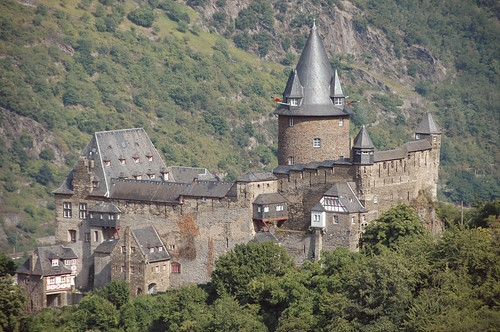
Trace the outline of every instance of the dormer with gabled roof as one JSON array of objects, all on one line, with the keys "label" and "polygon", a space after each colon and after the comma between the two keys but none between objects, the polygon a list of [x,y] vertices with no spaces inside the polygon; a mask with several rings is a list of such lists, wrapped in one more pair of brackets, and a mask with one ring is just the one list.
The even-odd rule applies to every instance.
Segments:
[{"label": "dormer with gabled roof", "polygon": [[363,124],[362,128],[356,137],[354,141],[353,150],[353,163],[360,165],[372,165],[374,162],[374,146],[368,133],[364,125]]},{"label": "dormer with gabled roof", "polygon": [[344,159],[349,157],[349,117],[353,113],[349,105],[345,105],[345,97],[337,71],[333,70],[315,24],[314,25],[295,69],[291,72],[283,94],[284,102],[279,104],[274,114],[278,116],[279,127],[278,132],[278,159],[279,165],[290,165],[306,163],[316,161]]}]

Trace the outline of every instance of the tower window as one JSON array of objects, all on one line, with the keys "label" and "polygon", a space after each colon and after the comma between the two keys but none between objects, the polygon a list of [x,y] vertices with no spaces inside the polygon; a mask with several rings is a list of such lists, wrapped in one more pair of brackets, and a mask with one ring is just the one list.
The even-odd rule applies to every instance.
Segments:
[{"label": "tower window", "polygon": [[314,138],[313,141],[313,147],[318,148],[322,147],[321,146],[321,139],[319,138]]},{"label": "tower window", "polygon": [[68,232],[69,236],[69,240],[72,242],[76,242],[76,230],[69,230]]},{"label": "tower window", "polygon": [[417,140],[421,139],[420,138],[420,134],[415,134],[416,141]]},{"label": "tower window", "polygon": [[294,166],[294,157],[292,156],[288,158],[288,165],[292,166],[293,164]]},{"label": "tower window", "polygon": [[66,218],[72,218],[72,203],[70,202],[63,202],[63,217]]},{"label": "tower window", "polygon": [[290,98],[289,100],[290,106],[298,106],[298,99],[294,98]]},{"label": "tower window", "polygon": [[82,219],[87,219],[87,204],[85,203],[80,203],[79,206],[79,218]]},{"label": "tower window", "polygon": [[343,126],[343,119],[341,116],[339,119],[339,126]]},{"label": "tower window", "polygon": [[289,118],[289,126],[292,127],[294,126],[294,118],[292,117],[293,118]]},{"label": "tower window", "polygon": [[341,98],[335,97],[334,100],[334,104],[337,105],[343,105],[343,98]]}]

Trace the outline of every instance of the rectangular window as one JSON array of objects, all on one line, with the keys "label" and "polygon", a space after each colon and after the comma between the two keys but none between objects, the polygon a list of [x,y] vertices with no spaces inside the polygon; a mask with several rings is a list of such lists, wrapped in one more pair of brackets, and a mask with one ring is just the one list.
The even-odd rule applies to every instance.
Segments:
[{"label": "rectangular window", "polygon": [[154,253],[155,249],[156,248],[153,247],[149,248],[150,252],[150,253]]},{"label": "rectangular window", "polygon": [[314,222],[320,222],[321,218],[322,217],[318,214],[314,214],[313,217]]},{"label": "rectangular window", "polygon": [[121,165],[126,165],[126,159],[119,159]]},{"label": "rectangular window", "polygon": [[135,163],[139,163],[140,162],[140,158],[138,157],[133,157],[133,159]]},{"label": "rectangular window", "polygon": [[163,247],[159,246],[157,249],[159,250],[157,251],[161,251],[159,252],[163,251]]},{"label": "rectangular window", "polygon": [[292,117],[293,118],[289,118],[289,126],[292,127],[294,126],[294,118]]},{"label": "rectangular window", "polygon": [[52,266],[59,266],[59,259],[52,259],[51,264],[52,262]]},{"label": "rectangular window", "polygon": [[152,162],[153,160],[153,156],[151,155],[149,156],[147,156],[149,162]]},{"label": "rectangular window", "polygon": [[64,265],[71,265],[71,260],[67,259],[69,260],[64,260]]},{"label": "rectangular window", "polygon": [[132,254],[135,253],[136,249],[135,247],[131,247],[131,252]]},{"label": "rectangular window", "polygon": [[290,104],[290,106],[298,106],[298,99],[294,98],[290,98],[289,100]]},{"label": "rectangular window", "polygon": [[159,272],[159,265],[156,265],[155,268],[155,272]]},{"label": "rectangular window", "polygon": [[314,148],[318,148],[321,147],[321,139],[319,138],[314,138],[313,141],[313,146]]},{"label": "rectangular window", "polygon": [[288,165],[293,166],[294,164],[294,157],[292,156],[293,157],[289,157],[288,160]]},{"label": "rectangular window", "polygon": [[257,212],[260,213],[262,211],[261,206],[258,206],[257,208]]},{"label": "rectangular window", "polygon": [[126,247],[124,246],[122,246],[122,253],[126,253]]},{"label": "rectangular window", "polygon": [[72,218],[72,203],[70,202],[63,202],[63,217],[66,218]]},{"label": "rectangular window", "polygon": [[105,160],[104,162],[106,167],[110,167],[111,165],[111,161],[109,160]]},{"label": "rectangular window", "polygon": [[336,224],[340,223],[339,222],[339,217],[336,215],[334,215],[333,219],[333,223]]},{"label": "rectangular window", "polygon": [[99,235],[98,231],[94,231],[94,241],[97,242],[99,241]]},{"label": "rectangular window", "polygon": [[374,196],[374,204],[377,204],[378,202],[378,196]]},{"label": "rectangular window", "polygon": [[69,240],[72,242],[76,242],[76,230],[71,230],[67,231],[69,232]]},{"label": "rectangular window", "polygon": [[169,245],[169,250],[175,250],[175,246],[176,245],[173,244]]},{"label": "rectangular window", "polygon": [[79,218],[82,219],[87,219],[87,203],[80,203],[79,206]]},{"label": "rectangular window", "polygon": [[334,104],[337,105],[342,105],[343,103],[343,98],[341,98],[335,97],[334,100]]},{"label": "rectangular window", "polygon": [[171,266],[171,273],[180,273],[180,264],[176,263],[172,263]]},{"label": "rectangular window", "polygon": [[132,266],[130,268],[130,273],[133,274],[135,273],[135,268],[136,267]]},{"label": "rectangular window", "polygon": [[90,242],[90,233],[85,233],[85,242]]},{"label": "rectangular window", "polygon": [[124,273],[125,271],[125,266],[121,266],[121,272]]},{"label": "rectangular window", "polygon": [[264,212],[269,212],[269,207],[267,206],[264,207]]},{"label": "rectangular window", "polygon": [[276,211],[283,211],[283,205],[277,205],[276,207]]},{"label": "rectangular window", "polygon": [[76,265],[76,259],[72,259],[72,265]]},{"label": "rectangular window", "polygon": [[339,126],[343,126],[343,119],[341,116],[339,119]]}]

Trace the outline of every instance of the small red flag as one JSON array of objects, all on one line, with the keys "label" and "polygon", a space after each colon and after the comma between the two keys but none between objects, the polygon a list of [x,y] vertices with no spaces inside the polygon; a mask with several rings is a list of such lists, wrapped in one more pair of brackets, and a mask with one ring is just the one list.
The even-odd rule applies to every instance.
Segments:
[{"label": "small red flag", "polygon": [[348,105],[355,102],[361,102],[359,101],[352,100],[346,103],[346,105]]},{"label": "small red flag", "polygon": [[282,100],[277,98],[273,98],[273,101],[278,102],[282,102]]}]

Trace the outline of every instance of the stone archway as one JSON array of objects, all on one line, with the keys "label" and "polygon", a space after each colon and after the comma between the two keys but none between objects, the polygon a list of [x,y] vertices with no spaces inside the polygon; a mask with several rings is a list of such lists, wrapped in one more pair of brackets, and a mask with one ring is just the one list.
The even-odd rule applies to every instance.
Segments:
[{"label": "stone archway", "polygon": [[149,294],[153,294],[156,293],[156,285],[155,283],[151,283],[148,287],[148,292]]}]

